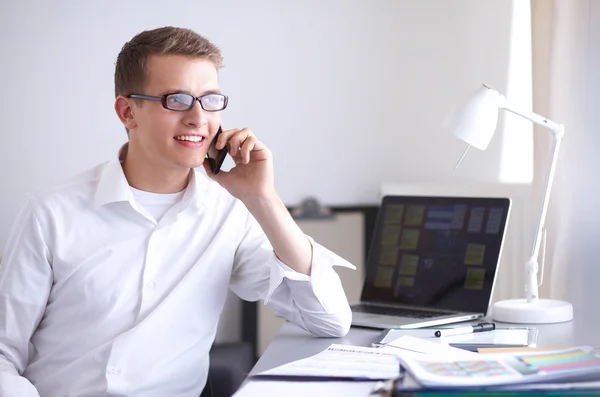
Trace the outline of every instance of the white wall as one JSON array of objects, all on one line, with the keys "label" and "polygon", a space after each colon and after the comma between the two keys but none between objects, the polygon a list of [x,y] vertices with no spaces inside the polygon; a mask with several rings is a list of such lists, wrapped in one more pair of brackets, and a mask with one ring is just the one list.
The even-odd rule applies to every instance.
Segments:
[{"label": "white wall", "polygon": [[46,186],[116,155],[126,136],[113,111],[113,64],[122,44],[139,31],[169,24],[190,27],[214,40],[223,50],[226,65],[221,74],[222,89],[231,96],[231,105],[224,115],[226,126],[248,126],[271,147],[275,155],[277,188],[287,204],[294,205],[307,195],[314,194],[325,204],[356,204],[377,202],[380,181],[418,181],[447,178],[497,181],[503,144],[493,144],[486,153],[472,153],[457,172],[451,168],[464,145],[439,131],[440,121],[458,99],[485,81],[503,91],[507,88],[513,0],[328,0],[279,1],[275,0],[166,2],[162,1],[67,1],[17,0],[0,2],[0,86],[4,89],[0,101],[0,178],[3,204],[0,208],[0,248],[5,242],[9,227],[25,193]]}]

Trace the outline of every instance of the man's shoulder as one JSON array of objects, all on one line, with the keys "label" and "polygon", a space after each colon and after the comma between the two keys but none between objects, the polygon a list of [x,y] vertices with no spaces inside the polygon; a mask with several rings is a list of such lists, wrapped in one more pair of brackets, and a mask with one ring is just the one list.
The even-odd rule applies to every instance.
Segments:
[{"label": "man's shoulder", "polygon": [[61,203],[67,205],[72,205],[79,201],[84,200],[92,199],[97,186],[102,174],[102,170],[107,166],[108,162],[104,162],[72,176],[61,180],[49,187],[40,189],[31,194],[31,199],[39,205],[44,206],[51,204],[56,204]]}]

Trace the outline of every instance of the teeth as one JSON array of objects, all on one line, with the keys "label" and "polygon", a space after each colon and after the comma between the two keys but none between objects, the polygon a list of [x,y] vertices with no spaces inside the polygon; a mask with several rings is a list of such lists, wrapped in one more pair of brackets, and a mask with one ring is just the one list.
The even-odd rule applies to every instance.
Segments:
[{"label": "teeth", "polygon": [[176,139],[181,141],[200,142],[203,140],[203,137],[199,136],[177,136]]}]

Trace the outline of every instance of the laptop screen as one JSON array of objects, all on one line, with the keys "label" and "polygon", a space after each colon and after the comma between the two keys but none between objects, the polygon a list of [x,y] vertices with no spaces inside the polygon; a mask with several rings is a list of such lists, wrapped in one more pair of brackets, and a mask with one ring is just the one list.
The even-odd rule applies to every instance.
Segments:
[{"label": "laptop screen", "polygon": [[510,199],[504,198],[385,196],[379,211],[367,263],[366,276],[361,301],[403,304],[442,309],[486,313],[489,304],[498,264],[510,206]]}]

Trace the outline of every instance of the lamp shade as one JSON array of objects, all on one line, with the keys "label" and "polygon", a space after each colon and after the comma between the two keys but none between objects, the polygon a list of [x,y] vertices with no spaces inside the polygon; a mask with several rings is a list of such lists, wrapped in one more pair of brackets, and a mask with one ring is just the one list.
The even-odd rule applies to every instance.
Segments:
[{"label": "lamp shade", "polygon": [[484,85],[471,94],[463,104],[456,108],[448,115],[443,124],[445,128],[456,136],[470,145],[482,150],[486,149],[493,136],[497,124],[498,116],[498,110],[502,105],[504,97],[500,95],[498,91],[490,87]]}]

